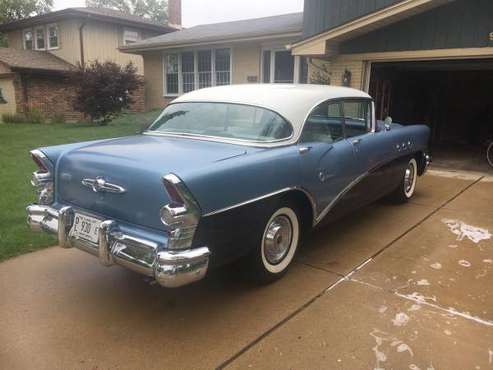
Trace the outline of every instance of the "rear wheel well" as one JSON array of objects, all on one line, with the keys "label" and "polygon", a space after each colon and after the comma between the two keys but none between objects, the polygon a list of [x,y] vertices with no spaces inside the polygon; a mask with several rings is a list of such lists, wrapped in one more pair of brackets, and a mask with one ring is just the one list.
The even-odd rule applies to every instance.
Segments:
[{"label": "rear wheel well", "polygon": [[287,201],[293,202],[297,207],[297,211],[301,214],[299,214],[302,231],[305,232],[309,231],[313,227],[314,211],[313,206],[307,194],[300,190],[292,190],[282,195],[281,199]]}]

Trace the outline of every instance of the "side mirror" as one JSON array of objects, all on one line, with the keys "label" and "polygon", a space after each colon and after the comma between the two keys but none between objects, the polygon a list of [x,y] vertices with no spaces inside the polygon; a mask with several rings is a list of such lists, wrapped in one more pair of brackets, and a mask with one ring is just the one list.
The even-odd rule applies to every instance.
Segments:
[{"label": "side mirror", "polygon": [[384,121],[384,126],[386,131],[390,131],[391,130],[392,118],[389,116],[387,116]]}]

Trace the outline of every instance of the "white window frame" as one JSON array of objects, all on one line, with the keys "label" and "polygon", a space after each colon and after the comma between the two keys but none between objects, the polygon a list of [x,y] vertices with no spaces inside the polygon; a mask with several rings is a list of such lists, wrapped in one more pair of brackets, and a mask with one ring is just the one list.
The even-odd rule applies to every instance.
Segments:
[{"label": "white window frame", "polygon": [[[46,42],[47,48],[48,50],[52,50],[59,49],[60,47],[60,35],[59,28],[58,24],[54,23],[50,24],[49,23],[46,27]],[[51,44],[49,31],[51,30],[49,29],[54,27],[56,29],[57,35],[57,46],[52,46]]]},{"label": "white window frame", "polygon": [[[123,34],[123,44],[124,46],[129,45],[135,42],[137,42],[141,39],[141,35],[139,31],[131,29],[125,28],[124,27]],[[134,37],[128,37],[130,34],[135,35],[135,40]],[[127,44],[126,40],[133,41],[129,44]]]},{"label": "white window frame", "polygon": [[[230,56],[230,68],[229,72],[230,78],[229,85],[233,84],[233,48],[229,46],[222,47],[209,47],[177,50],[163,53],[162,57],[163,83],[163,97],[177,97],[183,94],[182,56],[182,53],[187,52],[194,52],[194,90],[198,90],[199,88],[198,55],[199,51],[210,50],[212,51],[211,56],[211,85],[212,87],[216,86],[216,50],[221,49],[228,49]],[[178,57],[178,93],[168,93],[167,88],[167,56],[171,54],[176,54]]]},{"label": "white window frame", "polygon": [[[46,27],[44,26],[38,26],[40,27],[35,27],[34,30],[33,35],[34,33],[34,50],[46,50],[47,48]],[[38,39],[37,34],[38,30],[42,30],[43,32],[44,47],[42,48],[38,47]]]},{"label": "white window frame", "polygon": [[[182,84],[181,69],[182,71],[181,64],[181,53],[179,52],[171,52],[169,53],[163,54],[162,58],[163,74],[163,84],[164,92],[163,96],[166,97],[176,97],[180,95],[181,88]],[[178,93],[168,93],[167,90],[167,65],[168,55],[172,55],[174,54],[178,55],[177,56],[178,72]]]},{"label": "white window frame", "polygon": [[[34,50],[35,48],[35,35],[33,29],[24,29],[22,32],[22,38],[24,50]],[[30,49],[27,48],[26,44],[26,40],[25,36],[29,31],[31,34],[32,39],[31,40],[32,44],[32,48]]]},{"label": "white window frame", "polygon": [[[270,53],[270,79],[269,83],[275,83],[275,60],[276,52],[285,51],[289,51],[284,47],[281,46],[277,47],[263,47],[261,50],[261,71],[260,82],[264,84],[264,62],[263,55],[264,57],[264,52],[269,51]],[[293,83],[295,84],[299,83],[300,79],[300,69],[301,63],[300,56],[294,56],[294,64],[293,79]]]}]

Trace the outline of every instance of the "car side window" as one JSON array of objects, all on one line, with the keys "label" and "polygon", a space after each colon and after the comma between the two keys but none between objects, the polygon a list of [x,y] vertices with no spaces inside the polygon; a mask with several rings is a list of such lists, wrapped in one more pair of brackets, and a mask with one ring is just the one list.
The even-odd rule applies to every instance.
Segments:
[{"label": "car side window", "polygon": [[304,127],[301,138],[301,142],[324,142],[330,144],[341,140],[344,138],[343,127],[343,112],[342,103],[338,102],[324,102],[318,106],[312,111],[307,120]]},{"label": "car side window", "polygon": [[348,100],[344,102],[344,111],[345,131],[346,137],[350,138],[352,137],[359,136],[365,134],[371,130],[371,106],[370,101],[366,100]]}]

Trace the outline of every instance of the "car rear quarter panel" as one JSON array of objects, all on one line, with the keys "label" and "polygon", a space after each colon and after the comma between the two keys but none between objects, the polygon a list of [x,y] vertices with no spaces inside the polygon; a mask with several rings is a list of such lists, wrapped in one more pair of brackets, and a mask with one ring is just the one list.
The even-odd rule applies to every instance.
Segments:
[{"label": "car rear quarter panel", "polygon": [[198,202],[204,215],[231,207],[277,191],[298,185],[300,181],[299,155],[295,146],[289,146],[276,148],[257,150],[236,158],[232,158],[188,171],[184,170],[177,175],[183,180]]}]

